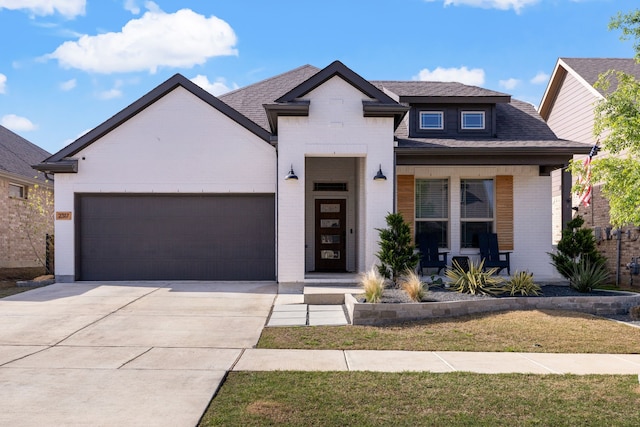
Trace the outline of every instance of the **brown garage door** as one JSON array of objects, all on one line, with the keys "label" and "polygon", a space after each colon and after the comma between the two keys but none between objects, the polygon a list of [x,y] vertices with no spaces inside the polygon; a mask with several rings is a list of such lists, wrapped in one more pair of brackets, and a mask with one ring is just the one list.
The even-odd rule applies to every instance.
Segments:
[{"label": "brown garage door", "polygon": [[243,195],[170,195],[80,194],[76,200],[76,263],[78,280],[275,280],[275,207],[273,194]]}]

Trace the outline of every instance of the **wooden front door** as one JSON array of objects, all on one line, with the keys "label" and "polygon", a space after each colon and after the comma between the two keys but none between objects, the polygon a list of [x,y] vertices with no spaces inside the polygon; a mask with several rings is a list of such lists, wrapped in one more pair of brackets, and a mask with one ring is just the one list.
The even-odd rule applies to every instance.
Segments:
[{"label": "wooden front door", "polygon": [[324,199],[320,200],[316,200],[315,211],[315,267],[316,271],[346,271],[346,200],[342,199]]}]

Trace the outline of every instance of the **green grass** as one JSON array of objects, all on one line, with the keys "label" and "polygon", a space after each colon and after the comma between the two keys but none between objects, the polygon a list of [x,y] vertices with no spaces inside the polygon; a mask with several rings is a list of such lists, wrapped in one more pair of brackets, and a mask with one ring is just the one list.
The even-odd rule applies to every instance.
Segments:
[{"label": "green grass", "polygon": [[429,373],[314,372],[231,372],[200,423],[200,426],[263,426],[268,425],[303,426],[380,426],[385,425],[404,426],[431,425],[438,426],[640,426],[640,391],[637,376],[610,376],[536,375],[514,374],[489,375],[466,373],[433,374]]},{"label": "green grass", "polygon": [[564,311],[540,310],[536,311],[518,311],[482,314],[446,319],[436,319],[386,326],[333,326],[264,328],[258,344],[258,348],[372,350],[446,351],[531,352],[560,353],[640,353],[640,328],[634,328],[592,315]]}]

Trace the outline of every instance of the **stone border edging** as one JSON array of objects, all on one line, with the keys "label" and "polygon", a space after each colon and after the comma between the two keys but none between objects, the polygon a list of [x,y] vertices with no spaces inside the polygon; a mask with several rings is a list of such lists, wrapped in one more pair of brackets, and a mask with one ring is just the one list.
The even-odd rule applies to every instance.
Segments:
[{"label": "stone border edging", "polygon": [[538,297],[508,297],[477,300],[412,303],[359,303],[352,294],[345,294],[345,305],[352,325],[378,325],[387,323],[434,318],[454,317],[478,313],[517,310],[552,309],[574,311],[598,315],[628,314],[629,308],[640,305],[640,294],[636,294],[620,291],[621,296],[606,296]]}]

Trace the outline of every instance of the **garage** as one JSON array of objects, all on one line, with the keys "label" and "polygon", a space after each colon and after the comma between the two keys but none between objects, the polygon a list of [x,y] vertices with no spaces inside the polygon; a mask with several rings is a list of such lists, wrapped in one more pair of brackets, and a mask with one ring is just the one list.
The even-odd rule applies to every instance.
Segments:
[{"label": "garage", "polygon": [[76,280],[227,280],[232,281],[255,280],[275,280],[275,198],[273,194],[205,194],[76,194],[75,210],[76,220]]}]

